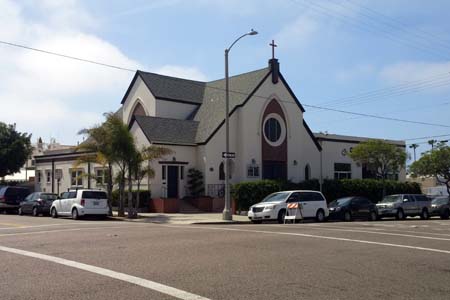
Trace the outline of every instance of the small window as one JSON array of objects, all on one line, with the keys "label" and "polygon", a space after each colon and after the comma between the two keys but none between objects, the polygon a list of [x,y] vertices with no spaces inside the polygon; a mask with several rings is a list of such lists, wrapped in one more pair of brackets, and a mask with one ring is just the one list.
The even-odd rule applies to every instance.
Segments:
[{"label": "small window", "polygon": [[164,164],[162,167],[162,180],[166,180],[166,167]]},{"label": "small window", "polygon": [[96,169],[95,171],[95,175],[96,185],[98,186],[102,186],[106,185],[106,169]]},{"label": "small window", "polygon": [[259,166],[255,164],[252,164],[247,166],[247,177],[259,177]]},{"label": "small window", "polygon": [[40,183],[41,183],[42,179],[42,175],[41,171],[37,171],[37,175],[36,173],[37,177],[37,182]]},{"label": "small window", "polygon": [[334,178],[337,179],[351,179],[352,177],[351,168],[351,164],[347,163],[335,163],[334,166]]},{"label": "small window", "polygon": [[83,171],[81,170],[71,170],[70,173],[71,182],[71,186],[83,186]]},{"label": "small window", "polygon": [[308,163],[305,167],[305,172],[304,170],[305,174],[305,180],[310,180],[310,172],[311,174],[310,166]]},{"label": "small window", "polygon": [[51,183],[51,171],[49,170],[47,170],[45,171],[46,175],[46,182],[47,184]]},{"label": "small window", "polygon": [[222,162],[219,167],[219,180],[225,180],[225,176],[224,163]]},{"label": "small window", "polygon": [[184,166],[181,166],[180,169],[180,179],[183,180],[184,178]]}]

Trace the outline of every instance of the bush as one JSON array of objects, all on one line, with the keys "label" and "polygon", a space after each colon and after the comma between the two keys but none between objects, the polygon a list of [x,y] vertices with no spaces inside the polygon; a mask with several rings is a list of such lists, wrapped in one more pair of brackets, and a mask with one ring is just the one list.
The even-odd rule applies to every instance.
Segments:
[{"label": "bush", "polygon": [[196,169],[192,168],[188,170],[187,179],[188,177],[187,185],[191,196],[195,198],[200,196],[204,194],[204,187],[203,176],[202,172]]},{"label": "bush", "polygon": [[[249,182],[245,182],[237,184],[232,187],[232,195],[236,203],[238,210],[247,210],[250,206],[259,202],[271,193],[283,190],[320,190],[320,183],[316,178],[298,183],[268,180],[264,180]],[[362,196],[366,197],[375,203],[379,202],[382,198],[383,188],[383,181],[374,179],[345,179],[343,180],[324,180],[322,191],[328,202],[330,202],[338,198],[350,196]],[[421,194],[420,185],[416,183],[385,180],[386,194],[399,194],[403,193],[414,194]]]},{"label": "bush", "polygon": [[282,185],[280,182],[272,180],[261,180],[259,181],[245,182],[237,184],[232,186],[232,197],[236,202],[237,210],[247,210],[250,206],[259,202],[265,198],[268,195],[274,192],[280,191]]},{"label": "bush", "polygon": [[[151,191],[145,190],[141,190],[140,193],[140,204],[139,208],[148,208],[149,206],[149,201],[151,198]],[[112,206],[114,207],[118,207],[119,203],[119,190],[114,190],[112,193]],[[133,196],[133,207],[136,203],[137,195],[137,190],[132,190]],[[125,197],[127,197],[127,190],[125,193]],[[125,202],[125,206],[126,204],[128,202]]]}]

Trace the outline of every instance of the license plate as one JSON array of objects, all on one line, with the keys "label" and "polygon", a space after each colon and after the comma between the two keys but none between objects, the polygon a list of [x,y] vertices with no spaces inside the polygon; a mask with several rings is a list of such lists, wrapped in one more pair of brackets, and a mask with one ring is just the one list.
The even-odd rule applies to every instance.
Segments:
[{"label": "license plate", "polygon": [[97,201],[93,201],[93,205],[95,206],[98,206],[99,204],[99,202]]}]

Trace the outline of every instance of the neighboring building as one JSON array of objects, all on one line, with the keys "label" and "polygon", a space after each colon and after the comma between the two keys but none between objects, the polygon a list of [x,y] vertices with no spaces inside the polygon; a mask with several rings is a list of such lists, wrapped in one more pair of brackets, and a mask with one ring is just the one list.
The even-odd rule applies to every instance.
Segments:
[{"label": "neighboring building", "polygon": [[32,145],[33,150],[31,155],[19,172],[11,175],[5,176],[4,181],[9,182],[30,182],[34,181],[36,176],[35,167],[35,157],[43,155],[46,151],[55,150],[68,149],[74,147],[67,145],[62,145],[57,143],[55,139],[51,139],[49,143],[43,143],[42,138],[38,138],[38,141]]},{"label": "neighboring building", "polygon": [[[305,110],[280,72],[278,61],[272,58],[266,68],[230,77],[230,150],[236,153],[236,158],[232,161],[231,183],[262,179],[286,179],[296,182],[313,178],[359,178],[370,177],[370,172],[365,172],[363,167],[351,161],[347,154],[353,146],[366,138],[319,134],[314,135],[302,117]],[[225,79],[208,82],[193,81],[150,73],[137,71],[122,100],[118,114],[122,117],[140,146],[159,145],[172,149],[174,154],[154,163],[155,178],[150,181],[144,181],[144,185],[151,188],[153,197],[180,198],[187,195],[187,170],[194,167],[203,173],[206,194],[216,197],[221,194],[225,177],[222,153],[225,149]],[[46,175],[37,184],[37,190],[56,191],[58,185],[60,191],[73,187],[102,187],[103,169],[97,165],[72,166],[79,154],[70,150],[47,152],[36,159],[37,170]],[[389,141],[404,149],[405,143],[400,141]],[[404,180],[405,175],[403,171],[398,175],[400,180]],[[60,174],[61,180],[56,184],[56,174]]]}]

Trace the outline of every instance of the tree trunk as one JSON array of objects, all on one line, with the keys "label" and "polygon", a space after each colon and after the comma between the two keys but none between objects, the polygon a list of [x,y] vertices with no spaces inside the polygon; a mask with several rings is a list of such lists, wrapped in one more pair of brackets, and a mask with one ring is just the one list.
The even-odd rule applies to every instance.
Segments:
[{"label": "tree trunk", "polygon": [[129,166],[128,169],[128,208],[128,218],[135,218],[135,214],[136,215],[133,209],[132,196],[132,179],[131,172],[132,174],[131,166]]},{"label": "tree trunk", "polygon": [[136,217],[137,215],[137,211],[139,210],[140,204],[140,182],[141,184],[140,180],[138,180],[137,185],[136,206]]},{"label": "tree trunk", "polygon": [[113,188],[112,175],[113,177],[112,171],[112,167],[111,163],[108,163],[108,175],[107,186],[108,202],[109,212],[109,216],[111,216],[113,215],[112,210],[112,196]]},{"label": "tree trunk", "polygon": [[124,171],[121,171],[120,177],[119,188],[119,208],[118,213],[119,217],[123,217],[125,216],[124,207],[124,203],[125,185],[125,176]]}]

